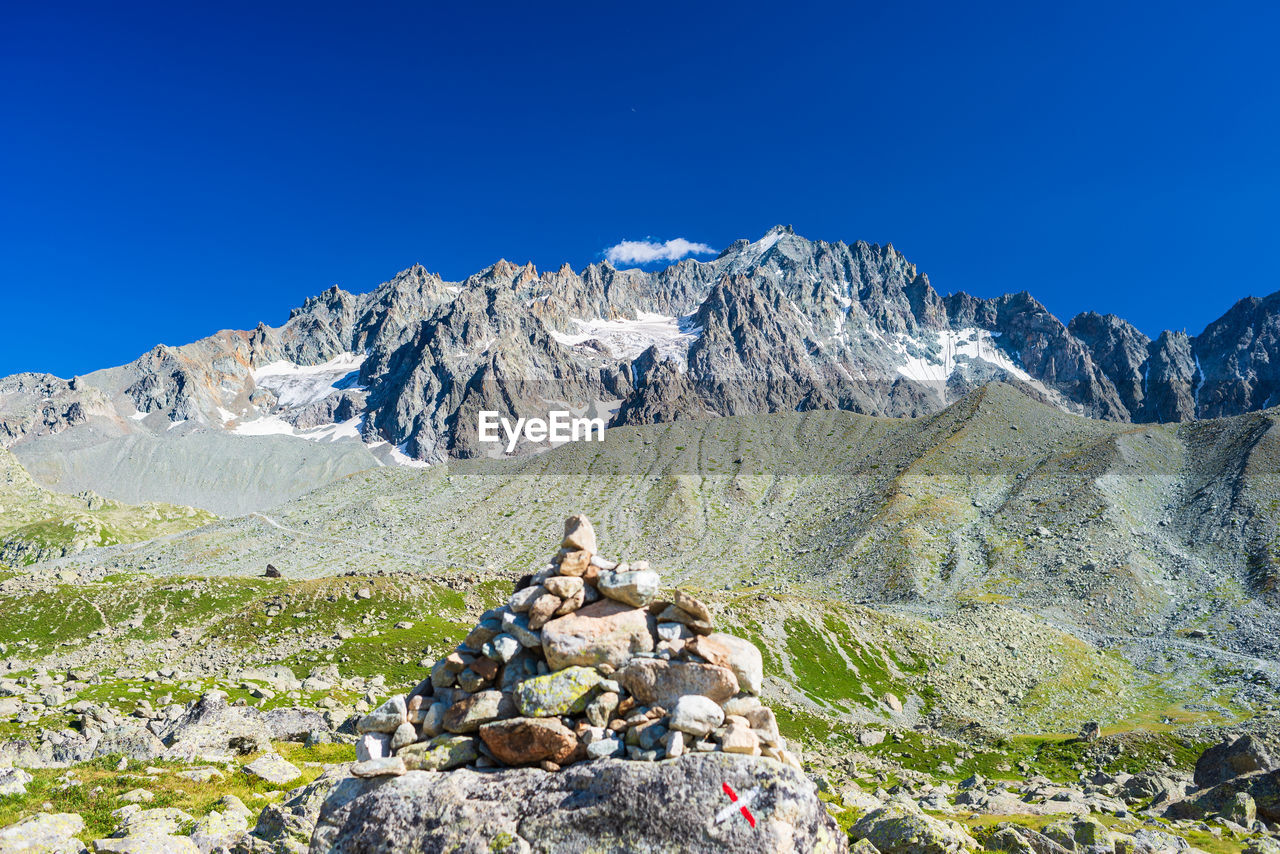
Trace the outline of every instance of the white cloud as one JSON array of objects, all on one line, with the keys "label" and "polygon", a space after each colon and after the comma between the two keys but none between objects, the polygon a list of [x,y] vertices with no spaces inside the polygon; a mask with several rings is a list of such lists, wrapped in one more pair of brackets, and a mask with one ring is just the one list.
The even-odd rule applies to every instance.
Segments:
[{"label": "white cloud", "polygon": [[691,242],[683,238],[677,238],[664,242],[648,241],[623,241],[605,251],[605,257],[611,264],[644,264],[659,261],[675,261],[690,255],[716,253],[708,244]]}]

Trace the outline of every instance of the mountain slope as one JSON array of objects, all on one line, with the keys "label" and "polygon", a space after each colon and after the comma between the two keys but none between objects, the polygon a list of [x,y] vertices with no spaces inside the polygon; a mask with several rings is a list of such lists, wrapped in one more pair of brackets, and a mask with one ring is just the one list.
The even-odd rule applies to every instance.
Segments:
[{"label": "mountain slope", "polygon": [[185,531],[214,521],[212,514],[192,508],[161,504],[131,506],[108,500],[87,491],[74,496],[53,493],[37,485],[11,454],[0,450],[0,563],[18,566],[81,552],[88,548],[136,542]]},{"label": "mountain slope", "polygon": [[97,573],[126,571],[252,573],[271,562],[293,576],[337,574],[373,561],[386,569],[527,570],[542,558],[537,533],[575,507],[589,513],[622,552],[669,554],[664,573],[708,585],[754,585],[919,608],[949,608],[972,601],[1009,601],[1101,634],[1170,635],[1199,628],[1236,652],[1280,659],[1276,561],[1280,515],[1280,432],[1274,412],[1180,425],[1138,426],[1073,417],[999,384],[980,389],[937,415],[914,419],[883,419],[836,411],[745,416],[609,430],[603,444],[574,443],[534,457],[507,461],[458,461],[424,470],[381,468],[355,474],[264,515],[223,521],[164,542],[57,564]]}]

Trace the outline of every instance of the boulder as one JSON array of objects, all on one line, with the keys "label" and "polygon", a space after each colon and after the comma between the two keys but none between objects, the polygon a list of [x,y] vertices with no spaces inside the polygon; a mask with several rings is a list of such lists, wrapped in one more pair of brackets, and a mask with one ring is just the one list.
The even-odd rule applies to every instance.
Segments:
[{"label": "boulder", "polygon": [[264,727],[270,739],[277,741],[304,742],[312,732],[329,730],[329,724],[320,710],[294,707],[282,707],[267,711],[263,716]]},{"label": "boulder", "polygon": [[653,651],[653,638],[649,630],[648,615],[644,609],[634,608],[610,599],[602,599],[572,613],[549,621],[542,628],[541,639],[548,666],[554,671],[575,665],[592,667],[607,664],[616,668],[624,666],[634,653]]},{"label": "boulder", "polygon": [[503,694],[499,691],[484,691],[464,698],[450,706],[444,717],[444,729],[452,733],[466,734],[478,731],[480,726],[502,716]]},{"label": "boulder", "polygon": [[130,759],[146,761],[160,757],[166,750],[164,743],[150,731],[140,726],[131,726],[125,725],[107,729],[98,741],[93,754],[95,758],[114,755],[123,756]]},{"label": "boulder", "polygon": [[233,847],[234,854],[261,854],[265,852],[286,852],[307,851],[322,805],[345,780],[358,780],[347,775],[347,766],[338,766],[327,771],[310,784],[289,791],[284,801],[278,804],[269,803],[262,809],[248,838]]},{"label": "boulder", "polygon": [[565,762],[572,756],[578,745],[578,737],[557,718],[535,718],[523,717],[488,723],[480,728],[480,737],[496,758],[508,765],[522,765],[548,761],[560,764]]},{"label": "boulder", "polygon": [[[310,848],[311,854],[337,854],[344,851],[457,852],[522,851],[531,854],[578,854],[601,851],[647,852],[697,851],[706,854],[756,854],[774,852],[837,854],[847,851],[847,839],[820,803],[814,785],[801,773],[771,760],[719,754],[690,754],[662,763],[606,759],[553,772],[528,767],[481,774],[465,769],[445,775],[414,772],[381,781],[350,780],[335,790],[323,807]],[[726,796],[726,783],[750,809],[756,821],[754,828]]]},{"label": "boulder", "polygon": [[75,837],[84,830],[85,824],[81,816],[75,813],[37,813],[0,830],[0,854],[81,854],[86,847]]},{"label": "boulder", "polygon": [[546,717],[580,713],[585,709],[603,678],[596,669],[588,667],[574,666],[523,681],[516,687],[515,700],[521,714],[530,717]]},{"label": "boulder", "polygon": [[1152,771],[1145,771],[1134,775],[1121,784],[1118,794],[1125,803],[1131,805],[1146,801],[1162,801],[1182,796],[1186,787],[1170,778]]},{"label": "boulder", "polygon": [[146,833],[118,838],[99,839],[95,841],[95,851],[99,854],[201,854],[200,850],[190,837],[156,833]]},{"label": "boulder", "polygon": [[230,705],[224,692],[213,690],[207,692],[187,706],[186,711],[159,735],[167,746],[166,757],[176,759],[189,759],[209,757],[227,758],[270,750],[270,739],[262,712],[251,707]]},{"label": "boulder", "polygon": [[0,767],[0,796],[15,795],[27,795],[26,784],[32,782],[33,778],[30,774],[20,768],[6,768]]},{"label": "boulder", "polygon": [[1262,742],[1247,734],[1232,741],[1225,741],[1205,751],[1198,759],[1195,767],[1194,780],[1199,788],[1209,788],[1238,776],[1254,772],[1272,770],[1275,766]]},{"label": "boulder", "polygon": [[609,570],[600,572],[597,581],[597,588],[604,596],[635,607],[642,607],[653,601],[660,591],[660,579],[657,573],[651,570],[629,570],[625,571]]},{"label": "boulder", "polygon": [[277,754],[267,754],[249,763],[243,767],[243,772],[249,776],[279,785],[283,785],[291,782],[302,776],[301,770]]},{"label": "boulder", "polygon": [[850,834],[853,839],[866,839],[884,854],[950,854],[979,848],[978,844],[962,825],[928,816],[911,801],[895,800],[881,808],[870,812],[853,825]]},{"label": "boulder", "polygon": [[1270,823],[1280,823],[1280,769],[1271,771],[1259,772],[1234,777],[1184,800],[1172,802],[1164,814],[1170,818],[1199,819],[1214,816],[1229,817],[1249,808],[1240,795],[1248,796],[1254,803],[1252,812],[1260,819]]},{"label": "boulder", "polygon": [[191,840],[201,852],[211,852],[218,848],[228,848],[248,832],[248,811],[230,810],[220,811],[214,810],[196,821],[191,833]]},{"label": "boulder", "polygon": [[618,672],[617,679],[641,704],[656,705],[671,709],[683,695],[692,694],[705,696],[718,703],[722,703],[738,692],[738,680],[731,669],[710,664],[649,659],[637,659]]}]

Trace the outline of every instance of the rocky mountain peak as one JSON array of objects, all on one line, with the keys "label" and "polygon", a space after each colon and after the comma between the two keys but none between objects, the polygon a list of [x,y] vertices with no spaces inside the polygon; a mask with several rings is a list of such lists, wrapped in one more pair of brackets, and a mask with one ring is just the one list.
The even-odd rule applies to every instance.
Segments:
[{"label": "rocky mountain peak", "polygon": [[1153,341],[1116,316],[1085,312],[1065,325],[1026,290],[993,298],[939,294],[928,276],[891,244],[810,240],[779,224],[754,241],[738,239],[713,260],[686,259],[659,270],[617,269],[604,260],[576,272],[566,263],[548,274],[504,259],[456,284],[415,263],[363,295],[331,287],[294,309],[283,326],[222,333],[180,348],[159,346],[128,366],[97,373],[48,397],[20,382],[0,406],[4,440],[10,444],[102,418],[106,435],[123,436],[183,423],[253,435],[265,430],[312,438],[342,432],[428,460],[481,450],[457,433],[480,404],[527,416],[556,402],[598,406],[624,424],[798,409],[838,408],[879,415],[919,415],[937,411],[985,382],[1002,381],[1072,413],[1120,421],[1183,420],[1255,410],[1280,403],[1280,295],[1242,300],[1197,337],[1167,332]]}]

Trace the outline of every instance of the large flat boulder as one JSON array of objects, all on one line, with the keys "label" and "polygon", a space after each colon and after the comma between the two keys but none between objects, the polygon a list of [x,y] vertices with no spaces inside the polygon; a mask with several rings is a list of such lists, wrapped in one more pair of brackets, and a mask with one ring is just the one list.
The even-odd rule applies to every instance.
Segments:
[{"label": "large flat boulder", "polygon": [[636,659],[616,675],[618,680],[640,703],[672,709],[683,695],[699,695],[707,697],[717,703],[723,703],[738,692],[739,684],[736,676],[730,668],[709,664],[651,659]]},{"label": "large flat boulder", "polygon": [[75,813],[37,813],[0,830],[0,853],[5,854],[80,854],[85,846],[75,837],[84,830],[85,824],[81,816]]},{"label": "large flat boulder", "polygon": [[223,758],[267,751],[272,747],[262,711],[255,708],[230,704],[224,692],[214,690],[207,692],[187,707],[186,711],[160,736],[168,748],[165,755],[169,758],[190,760],[212,758]]},{"label": "large flat boulder", "polygon": [[[355,852],[394,851],[403,854],[449,851],[459,854],[520,851],[536,854],[582,854],[607,850],[649,854],[695,851],[707,854],[787,852],[846,853],[847,840],[819,801],[815,787],[802,773],[771,760],[718,753],[689,755],[661,763],[607,760],[575,764],[555,773],[527,767],[480,774],[465,768],[448,773],[410,772],[402,776],[377,780],[348,779],[337,787],[323,806],[310,849],[311,854],[351,854]],[[746,803],[755,821],[754,828],[738,808]],[[724,785],[731,786],[740,801],[731,802]]]},{"label": "large flat boulder", "polygon": [[541,632],[543,649],[549,669],[558,670],[575,665],[592,667],[607,664],[615,668],[623,667],[635,653],[652,651],[654,647],[647,611],[609,599],[602,599],[570,614],[552,620],[544,625]]}]

